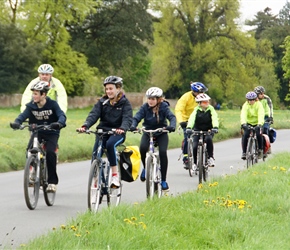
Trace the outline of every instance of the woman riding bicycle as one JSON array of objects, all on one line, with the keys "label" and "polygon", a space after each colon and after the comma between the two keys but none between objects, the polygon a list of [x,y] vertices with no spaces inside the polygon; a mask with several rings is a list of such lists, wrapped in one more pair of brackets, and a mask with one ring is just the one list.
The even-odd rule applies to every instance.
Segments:
[{"label": "woman riding bicycle", "polygon": [[[125,141],[125,136],[126,132],[130,127],[132,123],[132,108],[130,103],[126,97],[122,88],[123,84],[123,79],[117,76],[109,76],[104,80],[103,84],[105,88],[105,95],[96,103],[86,119],[85,123],[77,130],[80,132],[84,132],[92,126],[100,119],[97,129],[103,129],[103,131],[108,131],[116,128],[115,134],[109,135],[104,136],[103,141],[104,145],[107,150],[108,160],[110,164],[112,171],[112,179],[111,188],[120,188],[120,182],[118,174],[117,163],[116,147]],[[93,151],[93,157],[96,152],[98,143],[98,136],[96,136],[96,140]]]},{"label": "woman riding bicycle", "polygon": [[263,106],[261,102],[257,99],[257,95],[255,92],[251,91],[246,94],[246,97],[247,101],[243,104],[240,117],[241,121],[241,128],[244,130],[242,140],[242,150],[243,150],[241,159],[245,160],[246,158],[246,152],[248,140],[250,133],[249,128],[248,130],[248,125],[255,127],[255,131],[257,138],[259,151],[258,153],[258,157],[260,160],[263,156],[263,143],[262,134],[261,130],[264,123],[264,118],[265,114]]},{"label": "woman riding bicycle", "polygon": [[[213,106],[209,104],[210,97],[206,94],[203,93],[196,96],[196,101],[198,105],[194,110],[189,119],[188,123],[187,128],[192,129],[198,131],[206,131],[210,130],[214,133],[217,133],[219,124],[218,120],[218,116]],[[213,168],[215,165],[214,159],[213,154],[214,156],[214,150],[212,138],[213,138],[213,134],[205,136],[205,142],[207,143],[208,161],[208,165]],[[193,139],[193,152],[194,162],[195,168],[197,163],[197,148],[200,135],[195,135]]]},{"label": "woman riding bicycle", "polygon": [[[31,91],[33,92],[32,96],[33,100],[26,104],[26,108],[15,120],[10,126],[14,129],[18,129],[23,122],[28,118],[29,120],[29,124],[35,124],[40,125],[45,124],[49,125],[54,130],[40,130],[38,133],[38,139],[41,143],[42,140],[46,141],[46,152],[48,172],[48,183],[47,192],[56,192],[56,186],[58,183],[58,178],[56,170],[57,161],[57,157],[55,151],[58,141],[60,133],[60,129],[66,126],[66,117],[64,113],[60,108],[57,102],[46,96],[50,88],[48,82],[40,81],[31,86]],[[30,141],[28,147],[30,148],[32,144]]]},{"label": "woman riding bicycle", "polygon": [[[140,109],[136,114],[133,119],[132,125],[130,129],[132,131],[136,130],[136,128],[141,120],[144,119],[143,124],[146,130],[153,130],[159,128],[163,128],[171,132],[175,132],[176,123],[176,119],[174,114],[170,110],[168,102],[164,100],[163,96],[163,92],[160,88],[156,87],[150,87],[146,92],[147,99],[147,103],[143,104]],[[167,154],[168,142],[169,141],[167,133],[156,133],[154,136],[159,147],[159,151],[161,170],[161,177],[162,181],[161,183],[163,191],[169,191],[169,187],[166,181],[168,162]],[[141,159],[144,167],[140,177],[141,181],[145,181],[145,162],[146,154],[148,150],[149,146],[149,133],[144,132],[141,139],[140,145],[140,149]],[[170,122],[170,126],[167,125],[167,118]]]}]

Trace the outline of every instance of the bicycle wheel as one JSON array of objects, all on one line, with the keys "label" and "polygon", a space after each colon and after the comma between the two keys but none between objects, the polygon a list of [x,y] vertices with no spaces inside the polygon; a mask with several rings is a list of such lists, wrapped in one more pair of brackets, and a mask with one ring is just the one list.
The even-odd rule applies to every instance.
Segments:
[{"label": "bicycle wheel", "polygon": [[206,147],[206,145],[204,145],[204,156],[203,154],[204,163],[202,169],[203,179],[205,183],[208,179],[208,170],[209,172],[207,160],[208,158]]},{"label": "bicycle wheel", "polygon": [[199,145],[198,148],[197,156],[198,158],[197,164],[198,168],[199,177],[199,181],[200,185],[202,183],[203,175],[203,149],[202,145]]},{"label": "bicycle wheel", "polygon": [[258,156],[258,151],[259,153],[258,149],[259,151],[258,146],[257,139],[253,139],[253,152],[252,150],[253,154],[253,164],[257,164],[259,159]]},{"label": "bicycle wheel", "polygon": [[43,191],[45,202],[47,205],[48,206],[53,206],[55,199],[56,192],[47,192],[48,181],[48,173],[46,161],[45,159],[41,164],[42,183]]},{"label": "bicycle wheel", "polygon": [[155,182],[154,184],[153,174],[154,176],[153,169],[153,158],[150,156],[146,158],[146,191],[147,198],[153,198],[154,194],[154,190],[155,190],[154,186]]},{"label": "bicycle wheel", "polygon": [[[161,180],[161,168],[159,163],[158,166],[157,165],[155,169],[154,186],[154,192],[157,196],[159,199],[162,195],[162,191]],[[159,160],[157,161],[159,162]]]},{"label": "bicycle wheel", "polygon": [[36,207],[38,202],[39,194],[39,190],[40,184],[39,179],[36,178],[37,174],[37,165],[38,161],[35,155],[30,155],[27,160],[26,163],[24,171],[24,191],[25,201],[27,206],[30,210],[34,210]]},{"label": "bicycle wheel", "polygon": [[193,159],[193,141],[190,137],[190,139],[188,139],[188,162],[189,172],[189,176],[191,177],[196,173],[194,173],[195,171],[193,169],[194,160]]},{"label": "bicycle wheel", "polygon": [[117,172],[119,172],[120,180],[120,187],[118,188],[111,188],[110,185],[112,176],[112,172],[110,167],[109,173],[108,184],[107,205],[112,207],[120,205],[119,204],[121,199],[122,189],[122,185],[121,180],[120,171]]},{"label": "bicycle wheel", "polygon": [[94,160],[91,166],[89,174],[88,185],[88,194],[87,192],[88,200],[88,208],[93,212],[97,212],[100,204],[102,201],[102,196],[101,191],[102,185],[101,170],[100,172],[101,167],[100,165],[101,163],[96,160]]},{"label": "bicycle wheel", "polygon": [[253,164],[253,159],[254,155],[252,154],[254,154],[253,147],[253,141],[251,136],[248,140],[246,155],[246,158],[247,168],[251,167]]}]

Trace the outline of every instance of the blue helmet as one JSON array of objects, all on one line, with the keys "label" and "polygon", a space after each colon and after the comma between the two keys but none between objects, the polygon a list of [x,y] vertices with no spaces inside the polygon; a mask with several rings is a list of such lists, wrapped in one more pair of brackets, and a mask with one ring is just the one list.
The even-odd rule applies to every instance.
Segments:
[{"label": "blue helmet", "polygon": [[195,92],[202,93],[206,92],[208,90],[207,88],[203,83],[199,82],[191,82],[191,90]]},{"label": "blue helmet", "polygon": [[245,99],[252,100],[253,100],[257,98],[257,94],[255,92],[251,91],[247,93],[245,97],[247,98]]}]

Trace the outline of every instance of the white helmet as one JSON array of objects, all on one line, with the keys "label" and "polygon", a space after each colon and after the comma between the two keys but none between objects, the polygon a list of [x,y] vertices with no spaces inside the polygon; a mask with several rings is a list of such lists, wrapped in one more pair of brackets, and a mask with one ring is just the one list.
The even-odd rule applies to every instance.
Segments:
[{"label": "white helmet", "polygon": [[47,74],[52,74],[54,71],[53,67],[49,64],[43,64],[41,65],[40,65],[38,69],[38,73]]},{"label": "white helmet", "polygon": [[162,89],[161,89],[157,87],[153,87],[149,88],[146,92],[146,96],[149,98],[150,97],[157,97],[157,98],[162,96],[163,94],[163,93]]},{"label": "white helmet", "polygon": [[36,90],[40,91],[47,92],[49,91],[50,87],[49,83],[44,81],[40,81],[36,83],[31,86],[31,91]]},{"label": "white helmet", "polygon": [[203,93],[200,94],[199,94],[195,97],[195,101],[198,102],[205,101],[209,101],[211,99],[207,94]]}]

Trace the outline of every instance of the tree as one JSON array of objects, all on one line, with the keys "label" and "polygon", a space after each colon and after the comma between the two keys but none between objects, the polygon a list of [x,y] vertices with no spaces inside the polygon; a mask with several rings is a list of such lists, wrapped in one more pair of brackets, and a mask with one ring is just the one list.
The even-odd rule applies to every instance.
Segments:
[{"label": "tree", "polygon": [[35,75],[34,66],[35,68],[38,58],[38,54],[40,50],[40,46],[32,45],[28,44],[27,38],[23,32],[18,29],[12,24],[0,24],[0,32],[1,30],[0,40],[0,93],[11,93],[19,91],[22,88],[26,87],[26,85]]},{"label": "tree", "polygon": [[[155,2],[154,9],[161,12],[161,16],[154,26],[155,30],[154,36],[155,40],[155,45],[152,50],[153,60],[153,72],[152,79],[153,83],[160,86],[172,97],[179,97],[181,94],[190,89],[189,84],[190,81],[200,81],[205,83],[209,88],[209,93],[213,99],[220,101],[241,105],[244,100],[245,93],[252,89],[256,86],[261,84],[263,77],[261,77],[262,69],[256,67],[257,64],[262,65],[265,63],[265,67],[274,67],[271,63],[271,50],[266,55],[260,55],[257,51],[257,45],[255,39],[239,30],[235,21],[238,16],[239,2],[230,0],[226,1],[190,1],[182,0],[177,3],[166,2],[158,3]],[[261,44],[261,48],[267,44]],[[268,72],[272,72],[270,68]]]},{"label": "tree", "polygon": [[140,87],[146,83],[148,78],[148,73],[144,74],[148,69],[149,62],[147,56],[148,52],[147,45],[151,43],[153,39],[152,32],[152,16],[147,12],[148,4],[148,0],[134,0],[136,1],[124,0],[117,1],[111,0],[105,0],[96,7],[96,12],[88,15],[83,23],[79,24],[70,23],[68,27],[72,36],[71,44],[75,50],[85,54],[88,58],[89,65],[97,67],[103,75],[114,74],[119,73],[128,84],[129,89],[134,89],[142,83]]}]

